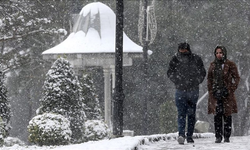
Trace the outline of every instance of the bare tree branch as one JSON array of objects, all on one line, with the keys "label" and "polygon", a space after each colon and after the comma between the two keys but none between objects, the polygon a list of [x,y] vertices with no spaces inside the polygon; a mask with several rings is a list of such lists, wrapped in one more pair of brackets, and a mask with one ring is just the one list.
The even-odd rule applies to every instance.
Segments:
[{"label": "bare tree branch", "polygon": [[29,32],[25,34],[12,36],[6,37],[4,37],[0,38],[0,42],[5,41],[16,39],[25,37],[36,33],[44,32],[47,33],[45,31],[47,30],[34,30],[36,31]]}]

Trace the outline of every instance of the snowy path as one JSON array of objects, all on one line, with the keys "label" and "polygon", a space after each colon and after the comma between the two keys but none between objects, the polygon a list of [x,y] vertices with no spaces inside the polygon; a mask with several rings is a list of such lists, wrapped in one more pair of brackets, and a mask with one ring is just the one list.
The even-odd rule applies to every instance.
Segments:
[{"label": "snowy path", "polygon": [[229,143],[224,143],[224,142],[217,144],[218,143],[214,143],[215,139],[216,138],[205,138],[195,139],[194,138],[195,142],[194,144],[189,144],[185,143],[184,145],[179,145],[176,140],[171,140],[155,142],[155,143],[147,145],[142,145],[138,147],[138,150],[176,150],[180,149],[185,150],[250,150],[250,136],[242,136],[238,137],[232,137],[230,138],[231,142]]},{"label": "snowy path", "polygon": [[[176,133],[170,133],[168,134],[150,135],[146,136],[124,137],[107,140],[91,141],[79,144],[75,144],[62,146],[38,146],[34,145],[32,146],[22,145],[24,146],[19,145],[15,145],[8,147],[0,147],[0,150],[250,150],[250,136],[246,136],[230,137],[231,143],[222,143],[218,144],[214,143],[215,139],[213,133],[207,133],[195,134],[193,135],[200,138],[196,139],[194,144],[189,144],[179,145],[176,140],[175,140],[178,134]],[[151,142],[153,141],[159,141],[157,142]]]}]

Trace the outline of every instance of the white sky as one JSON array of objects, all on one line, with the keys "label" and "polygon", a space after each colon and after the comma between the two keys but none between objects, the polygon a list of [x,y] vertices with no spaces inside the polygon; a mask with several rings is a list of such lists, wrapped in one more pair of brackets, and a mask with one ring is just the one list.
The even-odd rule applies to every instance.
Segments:
[{"label": "white sky", "polygon": [[[90,19],[93,23],[93,21],[96,17],[96,15],[99,10],[100,16],[100,21],[101,37],[96,29],[90,25],[89,29],[87,33],[85,33],[82,31],[73,32],[67,37],[68,38],[58,45],[50,49],[43,52],[43,54],[47,54],[76,53],[110,53],[115,52],[115,14],[108,6],[104,4],[99,2],[94,2],[96,3],[91,3],[87,5],[82,9],[80,13],[80,18],[78,19],[83,19],[90,11]],[[138,52],[142,53],[142,47],[133,42],[131,39],[130,40],[124,32],[123,35],[123,52]],[[77,22],[75,25],[79,25]],[[95,26],[98,24],[94,24]]]}]

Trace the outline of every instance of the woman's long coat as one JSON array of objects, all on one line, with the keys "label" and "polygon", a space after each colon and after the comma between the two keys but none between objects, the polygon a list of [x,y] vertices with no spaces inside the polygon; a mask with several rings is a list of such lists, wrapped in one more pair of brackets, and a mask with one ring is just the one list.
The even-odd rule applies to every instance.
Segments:
[{"label": "woman's long coat", "polygon": [[[224,64],[223,72],[223,76],[224,84],[228,90],[229,94],[229,96],[228,97],[223,99],[224,113],[227,116],[231,115],[233,113],[237,113],[237,104],[236,99],[234,93],[239,83],[240,79],[238,72],[238,70],[235,63],[229,60],[226,60]],[[213,95],[213,91],[212,87],[214,76],[215,63],[213,61],[210,65],[208,72],[207,81],[208,90],[209,94],[208,103],[208,114],[212,114],[211,113],[215,114],[217,101],[214,97]]]}]

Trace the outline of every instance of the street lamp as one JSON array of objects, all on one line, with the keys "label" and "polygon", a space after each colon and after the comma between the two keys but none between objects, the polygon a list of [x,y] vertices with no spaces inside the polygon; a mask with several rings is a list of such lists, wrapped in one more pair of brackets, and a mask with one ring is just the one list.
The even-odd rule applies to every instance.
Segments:
[{"label": "street lamp", "polygon": [[115,59],[115,81],[114,98],[113,96],[114,101],[113,124],[113,135],[117,137],[122,136],[123,128],[123,106],[124,96],[122,84],[123,68],[123,17],[123,11],[124,7],[123,4],[123,0],[116,0],[116,35]]},{"label": "street lamp", "polygon": [[154,10],[154,6],[155,0],[153,0],[151,5],[148,6],[148,0],[140,0],[140,10],[138,28],[139,38],[140,42],[143,47],[143,57],[144,61],[143,66],[143,70],[144,72],[142,80],[142,91],[144,91],[142,96],[144,99],[144,108],[145,112],[144,119],[144,134],[148,134],[148,106],[147,108],[148,102],[148,87],[149,89],[148,84],[149,80],[148,75],[148,46],[153,43],[154,40],[156,36],[157,30],[156,18],[155,15]]}]

